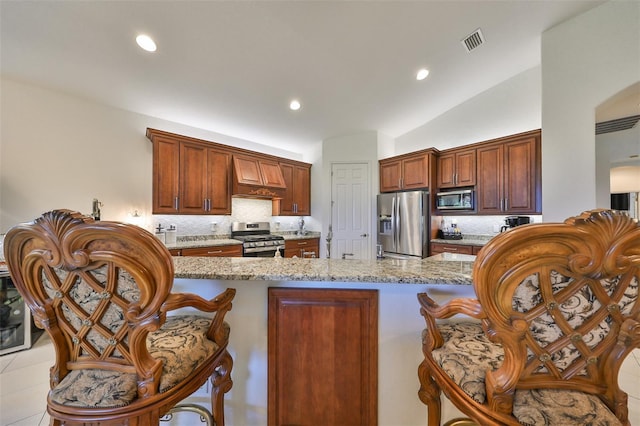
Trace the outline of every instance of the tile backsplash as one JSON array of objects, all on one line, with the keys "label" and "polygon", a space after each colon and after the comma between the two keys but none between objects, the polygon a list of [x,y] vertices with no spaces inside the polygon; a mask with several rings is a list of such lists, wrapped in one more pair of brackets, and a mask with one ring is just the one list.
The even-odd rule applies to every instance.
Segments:
[{"label": "tile backsplash", "polygon": [[[505,225],[505,218],[508,216],[484,216],[468,215],[464,216],[434,216],[432,222],[433,223],[440,223],[441,219],[445,221],[445,227],[450,228],[452,223],[456,223],[458,227],[463,235],[495,235],[500,232],[500,227]],[[532,223],[537,223],[542,222],[542,215],[522,215],[530,217]]]},{"label": "tile backsplash", "polygon": [[[232,198],[232,215],[153,215],[151,227],[155,230],[160,223],[165,230],[171,225],[176,225],[178,236],[191,235],[229,235],[232,222],[270,222],[272,231],[280,231],[297,230],[300,217],[288,216],[272,216],[272,202],[268,200],[237,198]],[[320,231],[320,224],[309,216],[304,216],[305,229],[312,231]]]}]

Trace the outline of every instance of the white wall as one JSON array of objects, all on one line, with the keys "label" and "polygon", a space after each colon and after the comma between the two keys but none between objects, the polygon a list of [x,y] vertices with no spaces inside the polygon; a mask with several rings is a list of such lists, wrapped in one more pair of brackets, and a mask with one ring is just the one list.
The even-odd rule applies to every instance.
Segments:
[{"label": "white wall", "polygon": [[401,154],[431,147],[441,150],[541,128],[541,67],[534,67],[472,98],[420,127],[396,138],[395,154]]},{"label": "white wall", "polygon": [[596,185],[595,111],[599,104],[640,79],[640,1],[611,1],[576,17],[542,34],[542,149],[543,209],[545,221],[558,221],[588,209],[609,206],[608,185]]},{"label": "white wall", "polygon": [[90,213],[93,198],[97,198],[103,203],[102,218],[106,220],[125,220],[135,208],[145,216],[150,217],[152,196],[152,144],[145,136],[146,128],[150,127],[297,160],[307,161],[301,154],[194,128],[163,120],[114,108],[62,93],[2,78],[0,103],[0,234],[17,223],[28,221],[51,209],[64,208]]}]

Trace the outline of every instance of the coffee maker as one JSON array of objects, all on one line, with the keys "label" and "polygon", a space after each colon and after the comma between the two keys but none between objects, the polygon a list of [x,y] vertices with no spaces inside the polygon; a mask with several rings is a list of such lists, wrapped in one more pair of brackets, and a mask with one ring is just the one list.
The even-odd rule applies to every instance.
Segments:
[{"label": "coffee maker", "polygon": [[521,225],[530,223],[530,217],[526,216],[509,216],[505,218],[505,223],[506,224],[501,227],[500,232],[503,232],[507,230],[515,227]]}]

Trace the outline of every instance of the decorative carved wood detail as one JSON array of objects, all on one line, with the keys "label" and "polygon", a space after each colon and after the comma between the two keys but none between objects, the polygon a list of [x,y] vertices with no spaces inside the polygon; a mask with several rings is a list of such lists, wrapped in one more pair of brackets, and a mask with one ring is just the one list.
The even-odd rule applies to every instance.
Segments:
[{"label": "decorative carved wood detail", "polygon": [[[618,372],[625,357],[640,345],[640,306],[638,299],[640,280],[640,226],[623,212],[600,209],[589,211],[560,223],[539,223],[520,226],[494,237],[479,253],[474,265],[474,288],[478,299],[456,299],[439,306],[425,292],[417,295],[427,327],[423,339],[424,360],[419,370],[421,400],[429,406],[429,425],[439,425],[439,394],[441,389],[459,409],[480,424],[519,424],[511,414],[513,397],[516,389],[550,388],[580,391],[598,396],[623,424],[628,424],[627,409],[627,394],[618,387]],[[498,368],[487,373],[486,380],[487,403],[479,404],[459,388],[432,357],[432,351],[444,343],[438,328],[438,320],[461,314],[482,320],[486,336],[493,342],[502,344],[505,359]]]},{"label": "decorative carved wood detail", "polygon": [[[70,210],[55,210],[44,214],[33,222],[14,226],[5,236],[5,254],[12,279],[33,314],[36,325],[48,331],[55,348],[56,360],[50,371],[50,381],[52,390],[73,370],[95,369],[134,374],[136,378],[138,394],[130,404],[111,408],[72,406],[56,402],[49,395],[47,402],[52,424],[87,425],[157,425],[160,417],[210,379],[215,387],[212,398],[213,414],[217,425],[224,425],[222,398],[232,385],[230,377],[232,361],[227,349],[229,330],[224,320],[235,294],[235,289],[230,289],[209,301],[196,295],[171,292],[174,276],[172,257],[166,247],[148,231],[133,225],[115,222],[99,221]],[[216,344],[218,348],[194,367],[182,383],[161,392],[159,387],[163,373],[163,360],[154,358],[147,347],[147,336],[165,323],[168,311],[190,306],[198,310],[214,314],[206,336]]]}]

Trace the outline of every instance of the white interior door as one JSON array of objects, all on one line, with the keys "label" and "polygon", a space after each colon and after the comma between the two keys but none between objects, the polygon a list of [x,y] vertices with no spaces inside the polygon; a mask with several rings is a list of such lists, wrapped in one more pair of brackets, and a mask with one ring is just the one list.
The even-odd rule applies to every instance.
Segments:
[{"label": "white interior door", "polygon": [[369,168],[368,163],[332,163],[332,224],[333,238],[331,244],[331,258],[360,259],[370,259],[372,251],[371,246],[372,237],[370,231],[371,206],[370,195]]}]

